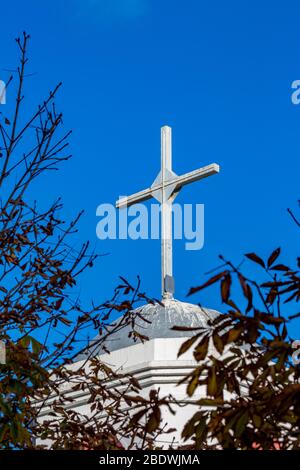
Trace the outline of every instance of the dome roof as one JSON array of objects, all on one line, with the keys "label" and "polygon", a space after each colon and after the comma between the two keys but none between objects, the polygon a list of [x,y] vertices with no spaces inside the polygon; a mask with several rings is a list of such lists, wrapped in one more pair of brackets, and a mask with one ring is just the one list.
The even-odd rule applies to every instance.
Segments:
[{"label": "dome roof", "polygon": [[[150,340],[156,338],[166,338],[189,337],[194,335],[196,331],[184,331],[172,330],[171,328],[175,326],[179,326],[210,329],[208,321],[216,318],[219,314],[217,311],[201,307],[200,306],[179,301],[174,299],[163,299],[162,304],[156,303],[152,304],[148,303],[134,310],[140,315],[135,321],[135,330],[143,336],[147,336]],[[110,351],[118,350],[135,344],[142,341],[138,339],[134,340],[130,333],[132,330],[131,325],[126,325],[125,327],[111,334],[105,343],[106,348]],[[101,353],[97,347],[94,347],[93,356],[97,355]],[[94,339],[90,347],[90,351],[93,347],[93,342],[99,340],[99,336]],[[78,359],[82,359],[90,352],[88,351]],[[142,320],[141,315],[146,321]]]}]

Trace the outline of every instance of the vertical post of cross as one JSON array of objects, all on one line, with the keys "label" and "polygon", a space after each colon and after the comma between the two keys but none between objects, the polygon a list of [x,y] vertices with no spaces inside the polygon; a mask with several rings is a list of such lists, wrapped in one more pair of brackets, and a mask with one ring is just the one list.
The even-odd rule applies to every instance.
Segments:
[{"label": "vertical post of cross", "polygon": [[172,250],[172,202],[166,190],[166,183],[169,178],[169,175],[172,170],[172,129],[168,126],[161,127],[161,183],[162,187],[161,210],[161,259],[162,281],[162,294],[163,298],[172,298],[174,291],[173,281]]},{"label": "vertical post of cross", "polygon": [[4,105],[5,103],[6,105],[6,86],[5,81],[4,83],[1,79],[0,82],[0,104]]}]

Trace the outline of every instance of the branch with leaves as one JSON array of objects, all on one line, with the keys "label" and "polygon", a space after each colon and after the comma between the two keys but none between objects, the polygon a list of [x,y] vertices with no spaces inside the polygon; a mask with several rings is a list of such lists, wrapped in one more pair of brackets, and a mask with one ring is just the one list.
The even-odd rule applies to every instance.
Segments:
[{"label": "branch with leaves", "polygon": [[[10,87],[15,86],[15,105],[6,107],[7,114],[0,116],[0,336],[6,346],[6,363],[0,365],[0,449],[35,448],[37,440],[42,447],[44,439],[51,439],[53,448],[119,448],[124,435],[129,448],[139,442],[152,447],[154,436],[160,433],[160,420],[154,421],[159,406],[166,403],[156,395],[151,395],[148,400],[139,398],[139,385],[133,378],[116,373],[104,364],[98,356],[100,352],[108,352],[106,344],[108,337],[130,324],[132,340],[145,340],[135,329],[135,306],[142,300],[149,300],[140,291],[140,284],[133,286],[123,279],[109,302],[85,306],[73,290],[85,269],[91,269],[98,255],[90,251],[88,241],[76,250],[72,244],[82,212],[69,223],[65,223],[59,215],[63,208],[60,198],[42,211],[37,202],[31,199],[31,189],[35,180],[60,167],[70,156],[68,149],[70,132],[63,132],[63,115],[56,109],[55,98],[62,85],[57,85],[44,101],[31,112],[26,105],[25,94],[28,61],[27,52],[30,37],[25,33],[17,41],[20,57],[20,65],[8,82]],[[68,407],[78,392],[86,394],[90,412],[88,417]],[[129,404],[134,404],[133,409],[143,410],[143,423],[133,422]],[[125,380],[127,386],[120,392],[112,391],[111,382]],[[90,346],[85,339],[87,331],[96,338]],[[49,411],[47,419],[40,418],[45,409]],[[85,360],[78,361],[78,356],[85,355]],[[74,361],[80,366],[71,367]]]},{"label": "branch with leaves", "polygon": [[[294,311],[300,298],[300,266],[298,258],[296,267],[290,267],[279,261],[280,248],[272,252],[266,261],[254,253],[249,253],[245,256],[263,270],[266,279],[260,282],[250,278],[238,267],[221,257],[223,264],[218,273],[203,284],[190,290],[190,295],[198,293],[212,285],[219,285],[222,302],[227,308],[227,313],[222,314],[210,323],[211,329],[207,334],[198,334],[183,345],[181,352],[193,347],[194,358],[200,363],[186,379],[188,396],[196,398],[201,386],[206,397],[201,396],[198,402],[198,410],[185,426],[182,436],[188,440],[193,439],[195,448],[243,449],[300,449],[300,368],[292,361],[293,349],[293,341],[288,332],[291,321],[300,315]],[[208,346],[211,342],[217,354],[212,355]],[[233,292],[239,297],[239,302],[233,301]],[[242,296],[237,294],[239,288]]]}]

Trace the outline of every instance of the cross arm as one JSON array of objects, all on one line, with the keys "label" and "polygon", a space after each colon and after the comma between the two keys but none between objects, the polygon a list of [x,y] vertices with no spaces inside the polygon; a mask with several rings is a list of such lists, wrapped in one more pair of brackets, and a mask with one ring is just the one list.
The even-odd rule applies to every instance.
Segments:
[{"label": "cross arm", "polygon": [[153,189],[149,188],[148,189],[140,191],[129,196],[121,198],[122,199],[117,200],[116,204],[116,208],[120,209],[127,206],[127,207],[140,202],[151,198],[152,196],[152,190]]},{"label": "cross arm", "polygon": [[203,179],[209,176],[219,173],[220,169],[219,165],[215,163],[208,165],[199,169],[193,171],[177,177],[175,181],[172,182],[176,184],[176,187],[180,189],[181,187],[185,185],[201,179]]},{"label": "cross arm", "polygon": [[[218,164],[214,163],[180,176],[176,176],[164,182],[164,187],[166,188],[171,185],[175,185],[177,190],[183,186],[198,180],[203,179],[214,174],[219,173],[220,168]],[[145,190],[140,191],[129,196],[119,199],[116,203],[116,208],[120,209],[124,207],[128,207],[134,204],[150,199],[155,191],[162,189],[162,184],[161,182]]]}]

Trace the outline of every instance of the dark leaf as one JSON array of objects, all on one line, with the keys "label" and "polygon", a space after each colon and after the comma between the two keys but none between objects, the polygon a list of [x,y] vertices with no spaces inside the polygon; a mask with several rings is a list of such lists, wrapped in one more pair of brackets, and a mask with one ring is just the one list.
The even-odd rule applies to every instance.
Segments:
[{"label": "dark leaf", "polygon": [[194,393],[195,389],[197,388],[201,369],[197,368],[194,371],[190,381],[187,388],[187,395],[191,397]]},{"label": "dark leaf", "polygon": [[224,271],[216,275],[211,278],[201,286],[191,288],[188,294],[188,296],[193,294],[215,283],[222,278],[228,273],[228,271]]},{"label": "dark leaf", "polygon": [[224,349],[224,344],[222,338],[217,334],[219,333],[214,333],[213,336],[213,342],[216,349],[221,355]]},{"label": "dark leaf", "polygon": [[282,249],[279,248],[275,249],[268,259],[267,265],[269,269],[276,260],[280,254],[281,250]]},{"label": "dark leaf", "polygon": [[150,433],[154,433],[152,432],[156,431],[159,426],[161,418],[161,412],[159,406],[155,407],[153,411],[150,415],[149,419],[146,425],[146,430]]},{"label": "dark leaf", "polygon": [[239,418],[236,423],[235,430],[235,434],[237,438],[241,437],[245,430],[248,420],[248,411],[245,411]]},{"label": "dark leaf", "polygon": [[290,271],[290,268],[282,264],[278,264],[276,265],[271,268],[272,270],[281,271]]},{"label": "dark leaf", "polygon": [[228,343],[235,342],[240,336],[243,330],[242,326],[237,328],[234,328],[230,330],[227,334],[227,341]]},{"label": "dark leaf", "polygon": [[231,278],[231,276],[228,272],[224,277],[221,282],[221,295],[222,301],[226,303],[228,300],[230,296]]},{"label": "dark leaf", "polygon": [[208,351],[209,339],[209,337],[208,336],[204,336],[202,340],[200,342],[196,347],[194,351],[194,356],[197,362],[205,359]]},{"label": "dark leaf", "polygon": [[249,254],[245,254],[245,256],[254,262],[260,265],[264,268],[265,268],[265,264],[263,260],[258,256],[254,253],[247,253]]},{"label": "dark leaf", "polygon": [[215,366],[211,367],[208,374],[207,387],[207,391],[208,395],[212,396],[216,396],[218,393],[217,379],[216,375]]},{"label": "dark leaf", "polygon": [[195,342],[199,337],[199,335],[196,335],[190,338],[182,344],[179,350],[177,357],[179,357],[187,351]]}]

